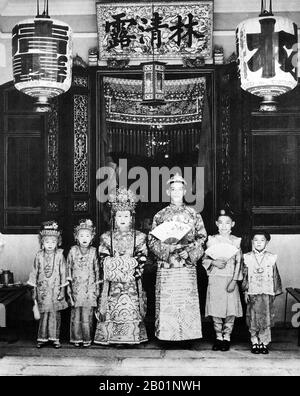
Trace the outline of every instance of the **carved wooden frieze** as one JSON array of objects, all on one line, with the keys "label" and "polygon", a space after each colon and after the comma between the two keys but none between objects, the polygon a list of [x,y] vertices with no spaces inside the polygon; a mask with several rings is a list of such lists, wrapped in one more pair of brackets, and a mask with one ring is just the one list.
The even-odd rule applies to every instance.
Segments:
[{"label": "carved wooden frieze", "polygon": [[48,152],[47,177],[47,193],[55,193],[59,192],[59,157],[58,153],[59,141],[59,129],[58,106],[58,102],[55,98],[52,103],[51,110],[49,113],[48,122],[48,140],[47,144]]},{"label": "carved wooden frieze", "polygon": [[74,124],[74,147],[73,170],[73,188],[74,192],[89,192],[89,171],[88,173],[89,161],[88,150],[89,150],[88,113],[88,99],[87,95],[74,95]]},{"label": "carved wooden frieze", "polygon": [[230,97],[226,92],[221,98],[221,145],[222,149],[221,162],[221,189],[223,197],[228,201],[228,197],[230,182],[231,177],[229,155],[230,157],[230,127],[231,123],[230,114]]}]

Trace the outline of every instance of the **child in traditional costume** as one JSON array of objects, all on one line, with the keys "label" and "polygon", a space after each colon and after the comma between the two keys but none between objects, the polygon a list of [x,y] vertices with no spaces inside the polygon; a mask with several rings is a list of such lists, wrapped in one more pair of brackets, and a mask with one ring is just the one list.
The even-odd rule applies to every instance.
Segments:
[{"label": "child in traditional costume", "polygon": [[[202,331],[197,279],[197,263],[203,254],[203,246],[207,234],[200,214],[193,208],[184,204],[184,197],[186,193],[186,180],[177,173],[167,181],[168,188],[167,193],[170,197],[170,205],[158,212],[153,219],[152,230],[149,234],[149,247],[155,256],[157,264],[157,271],[155,295],[155,334],[158,339],[165,341],[185,342],[191,340],[202,338]],[[177,224],[178,229],[188,227],[188,232],[173,243],[173,238],[161,239],[155,231],[162,226],[167,227],[171,224]],[[166,237],[174,233],[167,229]]]},{"label": "child in traditional costume", "polygon": [[[231,334],[233,329],[235,318],[243,315],[238,286],[236,281],[242,280],[241,261],[242,256],[240,247],[241,239],[231,234],[232,229],[235,224],[233,217],[233,213],[229,210],[222,209],[219,213],[216,223],[219,233],[208,237],[207,246],[211,252],[217,251],[219,243],[223,252],[213,258],[208,254],[209,250],[208,248],[203,260],[203,265],[206,270],[209,279],[208,284],[206,300],[206,316],[212,317],[216,338],[215,342],[212,348],[214,350],[228,351],[230,348]],[[231,256],[231,251],[236,252]]]},{"label": "child in traditional costume", "polygon": [[59,341],[61,317],[60,311],[67,307],[67,303],[65,299],[65,288],[68,283],[66,279],[66,263],[63,254],[63,250],[58,248],[61,243],[61,234],[57,222],[53,221],[43,222],[40,233],[41,250],[36,253],[32,272],[29,277],[28,284],[33,287],[33,296],[37,304],[40,314],[37,343],[38,348],[50,341],[56,349],[62,347]]},{"label": "child in traditional costume", "polygon": [[98,320],[95,335],[94,342],[98,344],[137,344],[147,341],[147,336],[144,321],[146,310],[146,300],[145,293],[142,287],[142,273],[147,254],[146,235],[134,228],[135,196],[132,191],[122,187],[110,196],[111,216],[111,230],[101,235],[99,248],[100,260],[103,272],[103,285],[97,315]]},{"label": "child in traditional costume", "polygon": [[277,255],[271,253],[266,250],[267,245],[270,240],[270,234],[264,231],[255,231],[252,235],[252,251],[243,255],[243,278],[242,287],[247,305],[247,312],[246,317],[247,323],[251,337],[251,344],[252,342],[251,352],[255,354],[269,354],[268,345],[271,341],[271,329],[274,319],[274,301],[276,296],[282,293],[281,279],[276,265]]},{"label": "child in traditional costume", "polygon": [[91,334],[92,330],[94,308],[97,307],[97,301],[99,294],[99,267],[96,248],[91,246],[95,233],[95,227],[90,219],[82,219],[74,229],[74,235],[77,245],[72,246],[67,258],[67,280],[69,281],[68,292],[72,306],[71,310],[70,329],[70,342],[77,347],[81,346],[86,347],[90,347],[92,338]]}]

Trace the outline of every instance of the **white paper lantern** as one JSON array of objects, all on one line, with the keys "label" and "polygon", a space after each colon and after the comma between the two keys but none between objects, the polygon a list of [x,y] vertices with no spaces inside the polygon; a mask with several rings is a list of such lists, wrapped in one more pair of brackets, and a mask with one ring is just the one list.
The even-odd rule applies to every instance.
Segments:
[{"label": "white paper lantern", "polygon": [[35,107],[36,111],[48,111],[50,107],[48,100],[67,91],[71,85],[72,47],[72,32],[70,26],[63,22],[52,19],[48,16],[48,10],[40,15],[38,10],[37,16],[33,19],[28,19],[20,22],[13,28],[12,35],[13,72],[15,88],[24,93],[36,99]]},{"label": "white paper lantern", "polygon": [[264,98],[259,110],[263,111],[276,111],[276,103],[274,98],[287,92],[295,88],[297,84],[297,46],[298,40],[297,25],[287,18],[273,15],[271,10],[269,11],[262,10],[261,15],[257,18],[252,18],[244,21],[239,24],[236,31],[237,46],[241,84],[242,89],[260,97]]}]

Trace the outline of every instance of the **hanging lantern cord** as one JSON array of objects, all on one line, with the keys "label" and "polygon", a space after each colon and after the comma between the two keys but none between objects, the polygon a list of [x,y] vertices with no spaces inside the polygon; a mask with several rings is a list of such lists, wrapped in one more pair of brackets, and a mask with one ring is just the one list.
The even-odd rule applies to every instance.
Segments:
[{"label": "hanging lantern cord", "polygon": [[42,14],[40,14],[39,1],[40,0],[37,0],[37,13],[36,17],[39,18],[50,18],[49,13],[48,0],[44,0],[44,9]]},{"label": "hanging lantern cord", "polygon": [[272,0],[270,0],[269,5],[269,12],[266,8],[266,0],[261,0],[261,14],[259,15],[260,17],[263,16],[273,16],[272,7]]}]

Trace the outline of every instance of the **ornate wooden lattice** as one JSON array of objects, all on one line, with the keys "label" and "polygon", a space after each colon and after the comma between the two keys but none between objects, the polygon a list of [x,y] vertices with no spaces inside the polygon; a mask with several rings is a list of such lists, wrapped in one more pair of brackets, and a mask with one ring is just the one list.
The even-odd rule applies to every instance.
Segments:
[{"label": "ornate wooden lattice", "polygon": [[48,118],[48,139],[47,146],[48,152],[47,175],[47,193],[55,193],[59,192],[59,128],[58,105],[58,101],[54,99],[52,106],[51,111]]},{"label": "ornate wooden lattice", "polygon": [[88,99],[87,95],[74,95],[74,163],[73,174],[74,192],[88,192],[89,188],[89,177],[88,166],[89,168],[88,153],[89,148],[88,145]]}]

